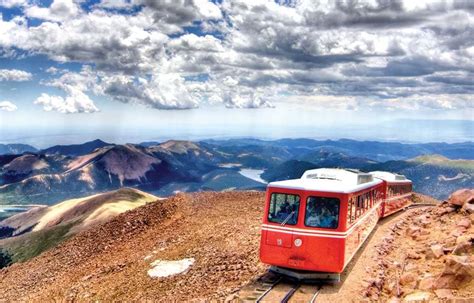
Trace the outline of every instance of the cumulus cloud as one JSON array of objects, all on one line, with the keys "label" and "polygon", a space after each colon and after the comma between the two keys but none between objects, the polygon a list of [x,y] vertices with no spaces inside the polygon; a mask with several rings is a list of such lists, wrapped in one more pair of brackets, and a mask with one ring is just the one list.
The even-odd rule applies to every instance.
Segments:
[{"label": "cumulus cloud", "polygon": [[54,0],[49,7],[40,7],[35,5],[27,7],[25,11],[26,16],[31,18],[35,18],[44,20],[57,21],[61,21],[76,17],[80,11],[78,4],[71,0]]},{"label": "cumulus cloud", "polygon": [[9,8],[26,5],[27,4],[27,0],[0,0],[0,7],[4,7]]},{"label": "cumulus cloud", "polygon": [[79,113],[91,113],[99,111],[92,100],[85,94],[81,91],[76,88],[72,87],[67,87],[67,95],[64,99],[62,96],[54,96],[44,93],[34,101],[34,104],[41,105],[45,111],[55,111],[66,114]]},{"label": "cumulus cloud", "polygon": [[94,6],[98,8],[113,9],[131,9],[134,5],[134,3],[130,0],[102,0],[97,4]]},{"label": "cumulus cloud", "polygon": [[0,81],[26,81],[31,80],[32,76],[32,74],[28,72],[22,70],[12,69],[0,69]]},{"label": "cumulus cloud", "polygon": [[140,78],[136,78],[124,76],[107,77],[103,79],[100,85],[104,93],[116,100],[126,103],[132,102],[145,104],[153,108],[162,109],[186,109],[198,107],[199,101],[196,95],[192,92],[186,84],[184,79],[178,74],[168,74],[163,75],[161,74],[154,74],[151,79]]},{"label": "cumulus cloud", "polygon": [[9,101],[0,101],[0,111],[3,111],[12,112],[17,110],[17,106],[13,103]]}]

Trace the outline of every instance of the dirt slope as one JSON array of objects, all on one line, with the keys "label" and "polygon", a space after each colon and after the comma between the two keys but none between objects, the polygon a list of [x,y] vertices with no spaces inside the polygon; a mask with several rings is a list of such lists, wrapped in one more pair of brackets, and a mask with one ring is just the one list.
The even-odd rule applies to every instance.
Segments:
[{"label": "dirt slope", "polygon": [[50,207],[38,207],[11,217],[0,222],[0,229],[5,231],[0,237],[7,237],[0,240],[0,248],[6,251],[12,258],[14,262],[25,261],[58,244],[78,232],[88,229],[105,222],[120,214],[148,203],[158,201],[157,197],[132,188],[122,188],[118,190],[81,198],[68,200]]},{"label": "dirt slope", "polygon": [[[79,234],[55,248],[44,253],[28,262],[17,264],[0,271],[0,298],[4,301],[40,301],[58,299],[88,301],[97,299],[106,300],[138,301],[149,300],[166,302],[205,298],[222,298],[264,272],[265,267],[258,262],[258,246],[260,219],[263,207],[263,193],[230,192],[228,193],[205,193],[190,195],[182,195],[156,203],[152,203],[123,214],[97,228]],[[186,274],[165,278],[150,278],[147,274],[151,263],[157,259],[174,260],[194,257],[196,262]]]},{"label": "dirt slope", "polygon": [[89,196],[82,198],[68,200],[49,207],[42,207],[34,208],[26,212],[15,215],[0,222],[0,226],[8,226],[15,229],[14,235],[23,233],[28,230],[36,231],[73,221],[80,221],[82,230],[88,226],[103,222],[115,215],[145,204],[148,202],[157,201],[157,197],[139,190],[131,188],[122,188],[118,190]]}]

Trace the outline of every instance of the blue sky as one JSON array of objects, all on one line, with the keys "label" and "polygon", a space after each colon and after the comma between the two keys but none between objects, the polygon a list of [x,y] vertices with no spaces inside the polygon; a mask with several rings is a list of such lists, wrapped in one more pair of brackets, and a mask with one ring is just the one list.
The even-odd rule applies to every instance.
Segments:
[{"label": "blue sky", "polygon": [[[63,0],[44,1],[0,0],[0,142],[29,142],[38,145],[80,141],[99,137],[120,142],[134,142],[152,139],[250,136],[268,138],[288,137],[345,138],[409,141],[459,141],[474,140],[474,83],[474,18],[472,6],[468,1],[274,1],[252,0],[221,1],[193,0],[186,1],[110,0],[85,1]],[[399,131],[400,121],[415,128],[404,134]],[[437,120],[437,123],[409,122],[413,120]]]}]

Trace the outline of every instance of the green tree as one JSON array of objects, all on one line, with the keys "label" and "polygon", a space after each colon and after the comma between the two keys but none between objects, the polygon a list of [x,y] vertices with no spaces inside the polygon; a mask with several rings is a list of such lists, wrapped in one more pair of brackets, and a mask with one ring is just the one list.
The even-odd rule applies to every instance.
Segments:
[{"label": "green tree", "polygon": [[0,250],[0,269],[5,267],[9,266],[12,262],[11,256],[5,251],[4,250]]}]

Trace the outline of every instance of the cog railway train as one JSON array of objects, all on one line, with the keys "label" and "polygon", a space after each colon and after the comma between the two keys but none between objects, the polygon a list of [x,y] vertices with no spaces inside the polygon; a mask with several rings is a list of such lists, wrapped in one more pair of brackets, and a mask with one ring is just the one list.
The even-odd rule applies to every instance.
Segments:
[{"label": "cog railway train", "polygon": [[300,179],[272,182],[267,186],[265,212],[262,227],[260,249],[260,258],[263,263],[270,264],[272,271],[302,280],[317,279],[340,281],[340,275],[375,227],[379,219],[399,211],[411,204],[412,182],[401,175],[379,171],[364,173],[355,170],[333,169],[322,168],[306,171]]}]

